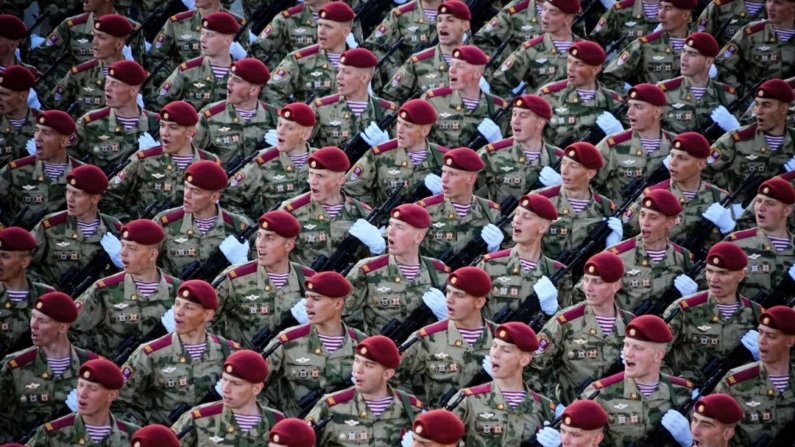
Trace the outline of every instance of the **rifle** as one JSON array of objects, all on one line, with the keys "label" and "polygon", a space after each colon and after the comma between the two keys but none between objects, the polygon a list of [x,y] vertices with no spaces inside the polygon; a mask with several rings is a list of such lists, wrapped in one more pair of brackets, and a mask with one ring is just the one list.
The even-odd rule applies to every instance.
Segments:
[{"label": "rifle", "polygon": [[5,228],[16,226],[18,225],[22,218],[29,209],[31,207],[28,205],[26,205],[21,208],[22,209],[13,216],[12,216],[10,220],[6,219],[7,215],[0,208],[0,220]]},{"label": "rifle", "polygon": [[301,419],[305,419],[317,403],[323,396],[325,394],[334,394],[349,388],[353,385],[348,381],[343,381],[327,393],[323,393],[322,390],[314,390],[299,400],[298,404],[301,410],[298,417]]},{"label": "rifle", "polygon": [[[170,426],[176,423],[180,416],[191,408],[187,403],[182,403],[169,414],[168,418],[170,422]],[[213,385],[210,389],[200,401],[193,406],[198,406],[218,401],[222,398],[215,392],[215,388]],[[197,379],[205,381],[210,377],[208,376],[203,376],[203,377]]]},{"label": "rifle", "polygon": [[117,353],[112,360],[114,364],[121,368],[135,349],[140,345],[153,341],[168,334],[168,332],[161,322],[160,321],[141,338],[136,335],[131,335],[124,340],[117,348]]},{"label": "rifle", "polygon": [[172,208],[174,204],[172,199],[167,200],[161,205],[157,199],[154,199],[140,214],[139,219],[151,219],[158,214],[164,210]]},{"label": "rifle", "polygon": [[144,34],[144,37],[147,41],[145,31],[151,28],[155,21],[162,13],[164,9],[164,6],[159,6],[150,12],[143,20],[140,24],[140,27],[136,29],[127,37],[126,42],[134,42],[140,34]]},{"label": "rifle", "polygon": [[43,72],[39,74],[33,87],[34,90],[41,85],[43,81],[47,79],[55,70],[60,64],[70,56],[69,49],[67,49],[61,55],[57,57],[47,69]]},{"label": "rifle", "polygon": [[243,168],[250,162],[259,155],[259,152],[264,148],[265,144],[263,139],[263,141],[259,142],[255,147],[245,158],[234,160],[226,170],[227,177],[231,179],[235,174]]},{"label": "rifle", "polygon": [[489,0],[467,0],[466,3],[471,13],[473,20],[471,29],[476,30],[480,29],[485,22],[499,13],[499,11],[490,4],[493,3]]},{"label": "rifle", "polygon": [[[749,99],[754,98],[757,90],[767,79],[763,79],[758,82],[741,97],[737,98],[725,107],[732,114],[733,114],[740,109],[743,105],[747,103]],[[721,136],[725,132],[720,128],[719,124],[710,119],[710,122],[703,127],[700,132],[708,141],[712,142]],[[726,25],[730,22],[727,20]],[[715,36],[719,36],[719,34],[715,34]]]},{"label": "rifle", "polygon": [[131,163],[133,159],[129,158],[117,165],[110,163],[103,168],[103,171],[108,179],[113,179],[117,175]]},{"label": "rifle", "polygon": [[0,358],[3,358],[9,354],[28,348],[32,346],[31,330],[27,328],[26,332],[22,333],[11,345],[7,346],[3,343],[0,347]]},{"label": "rifle", "polygon": [[[493,115],[489,117],[498,127],[505,117],[510,117],[513,109],[515,99],[524,93],[526,87],[514,93],[506,107],[495,111]],[[477,150],[489,143],[487,139],[478,131],[475,134],[465,146],[473,150]]]},{"label": "rifle", "polygon": [[[591,143],[593,145],[597,144],[606,137],[605,132],[595,123],[583,136],[579,141]],[[629,105],[628,101],[621,104],[614,110],[610,112],[619,122],[622,116],[627,112]]]},{"label": "rifle", "polygon": [[234,41],[239,41],[246,29],[251,28],[253,34],[259,35],[262,31],[274,18],[278,14],[282,11],[287,9],[294,4],[288,0],[277,0],[270,2],[260,2],[258,6],[253,10],[246,25],[242,26],[238,32],[234,37]]},{"label": "rifle", "polygon": [[574,29],[591,13],[600,2],[593,0],[585,7],[582,10],[574,19],[571,25],[571,28]]},{"label": "rifle", "polygon": [[[32,215],[31,218],[20,224],[21,227],[29,231],[33,229],[35,225],[39,223],[48,212],[47,209],[43,209],[38,212]],[[16,223],[23,219],[22,218],[22,214],[28,210],[24,207],[14,218]]]},{"label": "rifle", "polygon": [[[99,279],[104,271],[112,265],[110,257],[106,251],[100,248],[92,257],[84,267],[78,270],[76,267],[71,267],[60,277],[58,282],[62,291],[74,299],[78,297],[89,288],[91,284]],[[107,231],[114,236],[118,237],[113,227],[108,227]]]},{"label": "rifle", "polygon": [[606,55],[611,53],[614,51],[618,50],[623,43],[627,38],[627,34],[623,34],[620,38],[609,44],[607,48],[605,48],[605,53]]},{"label": "rifle", "polygon": [[493,54],[489,60],[484,70],[487,74],[490,68],[496,69],[500,62],[499,58],[511,41],[511,39],[509,38],[504,41],[495,49]]},{"label": "rifle", "polygon": [[253,350],[261,352],[261,354],[266,360],[281,344],[276,344],[267,350],[265,349],[278,334],[287,329],[298,325],[300,324],[291,314],[281,320],[277,327],[272,330],[270,330],[267,326],[262,328],[252,339]]},{"label": "rifle", "polygon": [[404,42],[404,37],[400,37],[392,46],[391,45],[378,62],[375,68],[375,73],[379,72],[378,71],[391,55],[395,53]]},{"label": "rifle", "polygon": [[45,11],[39,15],[29,27],[24,38],[28,38],[39,25],[52,13],[52,9],[45,9]]},{"label": "rifle", "polygon": [[169,58],[163,60],[154,66],[152,70],[148,75],[144,82],[142,84],[139,89],[141,91],[154,80],[155,76],[170,60]]},{"label": "rifle", "polygon": [[[356,133],[342,148],[348,158],[351,165],[355,164],[371,147],[364,139],[363,136],[364,130]],[[386,131],[388,129],[395,123],[398,117],[397,113],[385,114],[377,123],[377,126],[381,129]],[[406,101],[420,97],[420,92],[417,92]],[[371,2],[375,0],[370,0]]]},{"label": "rifle", "polygon": [[316,424],[313,425],[313,429],[315,433],[316,436],[324,429],[327,424],[333,420],[333,415],[330,415],[325,418]]},{"label": "rifle", "polygon": [[[521,442],[520,447],[542,447],[542,445],[536,438],[537,434],[535,434],[529,439]],[[554,429],[559,431],[562,424],[562,419],[557,416],[550,426]],[[585,400],[594,400],[601,392],[601,390],[596,390],[588,396]]]},{"label": "rifle", "polygon": [[379,0],[367,0],[362,2],[354,9],[355,15],[354,20],[359,22],[362,27],[363,35],[365,36],[369,36],[376,25],[381,22],[388,9],[387,9],[391,3]]},{"label": "rifle", "polygon": [[[194,261],[187,265],[182,271],[180,275],[181,280],[201,279],[207,282],[213,281],[222,270],[230,265],[228,261],[219,246],[212,252],[202,266],[198,261]],[[240,243],[246,242],[253,233],[257,231],[258,225],[254,224],[246,227],[234,235]]]},{"label": "rifle", "polygon": [[[637,306],[633,312],[634,316],[640,316],[649,314],[661,316],[667,307],[682,296],[678,289],[672,283],[659,298],[654,297],[650,297],[646,299]],[[706,267],[706,260],[699,260],[691,265],[689,269],[684,272],[685,275],[695,280],[701,272]]]},{"label": "rifle", "polygon": [[154,18],[150,19],[148,28],[143,31],[145,34],[145,40],[148,42],[153,42],[157,34],[164,25],[168,18],[174,15],[188,10],[180,0],[171,0],[166,4],[154,10],[153,13]]}]

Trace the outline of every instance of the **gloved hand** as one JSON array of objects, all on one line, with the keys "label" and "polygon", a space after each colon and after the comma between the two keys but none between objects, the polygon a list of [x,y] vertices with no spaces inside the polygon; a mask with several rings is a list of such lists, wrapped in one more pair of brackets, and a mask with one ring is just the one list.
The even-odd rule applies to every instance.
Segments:
[{"label": "gloved hand", "polygon": [[740,127],[740,122],[722,105],[720,105],[711,112],[711,117],[714,122],[718,124],[720,128],[726,132]]},{"label": "gloved hand", "polygon": [[249,37],[249,42],[252,43],[257,39],[257,37],[251,30],[251,28],[250,27],[248,31]]},{"label": "gloved hand", "polygon": [[489,143],[493,143],[502,139],[502,135],[500,130],[496,123],[489,118],[484,118],[478,126],[477,128],[478,132],[486,138]]},{"label": "gloved hand", "polygon": [[45,40],[46,39],[36,34],[31,34],[30,37],[31,45],[31,49],[34,49],[38,47],[42,44],[43,44]]},{"label": "gloved hand", "polygon": [[490,376],[493,377],[492,364],[492,362],[489,355],[485,355],[482,362],[482,367],[485,372]]},{"label": "gloved hand", "polygon": [[360,218],[349,228],[349,234],[355,237],[368,247],[372,254],[380,254],[385,250],[386,246],[385,240],[381,236],[378,228],[361,218]]},{"label": "gloved hand", "polygon": [[409,429],[403,436],[401,440],[401,447],[412,447],[413,443],[413,432]]},{"label": "gloved hand", "polygon": [[194,9],[195,8],[195,4],[194,0],[181,0],[182,2],[188,10]]},{"label": "gloved hand", "polygon": [[670,168],[671,154],[670,154],[664,158],[662,163],[663,163],[666,168],[670,170]]},{"label": "gloved hand", "polygon": [[620,357],[623,365],[624,364],[626,367],[625,353],[624,355],[623,348],[620,352]]},{"label": "gloved hand", "polygon": [[303,298],[293,306],[290,311],[293,317],[301,324],[306,324],[309,320],[308,315],[305,308],[306,298]]},{"label": "gloved hand", "polygon": [[35,155],[36,153],[36,144],[33,138],[30,138],[26,143],[26,147],[25,145],[26,150],[29,154],[30,155]]},{"label": "gloved hand", "polygon": [[718,72],[717,67],[714,65],[716,64],[712,64],[709,69],[709,77],[713,79],[717,76]]},{"label": "gloved hand", "polygon": [[72,412],[76,412],[78,409],[78,405],[77,390],[75,387],[67,396],[65,403]]},{"label": "gloved hand", "polygon": [[495,225],[490,223],[485,226],[481,231],[481,236],[487,244],[487,252],[493,252],[499,249],[500,245],[504,239],[504,236],[500,228]]},{"label": "gloved hand", "polygon": [[558,185],[562,184],[562,179],[561,175],[552,168],[548,166],[544,166],[539,174],[539,181],[545,186],[551,186]]},{"label": "gloved hand", "polygon": [[758,343],[758,332],[755,330],[749,330],[741,339],[741,343],[748,349],[755,361],[757,361],[760,359],[760,355]]},{"label": "gloved hand", "polygon": [[129,60],[134,60],[134,58],[131,49],[129,45],[124,45],[122,52],[124,59]]},{"label": "gloved hand", "polygon": [[143,150],[148,149],[159,146],[160,142],[156,141],[148,132],[146,132],[140,136],[138,140],[139,146],[139,150]]},{"label": "gloved hand", "polygon": [[654,32],[656,32],[662,30],[662,23],[658,23],[658,24],[653,31]]},{"label": "gloved hand", "polygon": [[362,133],[363,139],[372,147],[387,142],[390,138],[387,132],[379,128],[375,122],[371,122],[368,126]]},{"label": "gloved hand", "polygon": [[143,100],[143,97],[141,93],[138,93],[136,97],[136,104],[142,109],[146,108]]},{"label": "gloved hand", "polygon": [[558,309],[559,305],[557,300],[558,298],[558,291],[556,287],[546,275],[543,275],[533,286],[533,288],[538,297],[541,310],[547,315],[553,315]]},{"label": "gloved hand", "polygon": [[147,41],[144,41],[145,47],[145,52],[148,53],[150,52],[152,45],[152,44]]},{"label": "gloved hand", "polygon": [[277,146],[278,142],[278,137],[277,132],[275,129],[271,129],[266,132],[266,133],[264,137],[264,140],[269,147]]},{"label": "gloved hand", "polygon": [[702,215],[702,216],[716,225],[723,234],[731,232],[736,227],[736,223],[732,217],[731,212],[728,208],[724,208],[718,203],[713,203]]},{"label": "gloved hand", "polygon": [[29,106],[30,107],[38,109],[42,109],[43,108],[38,98],[36,91],[30,88],[27,100],[27,102]]},{"label": "gloved hand", "polygon": [[614,217],[608,217],[607,220],[607,226],[611,229],[611,233],[607,236],[606,241],[606,246],[609,247],[618,243],[623,239],[623,227],[621,222],[618,218]]},{"label": "gloved hand", "polygon": [[795,264],[793,264],[788,270],[788,274],[795,282]]},{"label": "gloved hand", "polygon": [[355,377],[352,371],[351,376],[351,384],[352,382],[355,386]]},{"label": "gloved hand", "polygon": [[606,135],[611,135],[624,130],[621,124],[610,112],[604,111],[596,118],[596,123],[605,134]]},{"label": "gloved hand", "polygon": [[238,264],[246,262],[250,247],[247,240],[242,243],[233,235],[229,235],[219,246],[219,248],[230,263],[231,264]]},{"label": "gloved hand", "polygon": [[547,421],[544,421],[544,427],[536,434],[536,440],[544,447],[559,447],[561,444],[561,437],[559,431],[549,426],[551,424]]},{"label": "gloved hand", "polygon": [[626,82],[625,82],[623,86],[625,91],[628,92],[632,87],[633,86]]},{"label": "gloved hand", "polygon": [[690,423],[684,416],[675,410],[669,409],[664,415],[661,421],[662,425],[667,429],[677,443],[678,443],[683,447],[690,447],[693,443],[693,438],[690,429]]},{"label": "gloved hand", "polygon": [[354,36],[352,32],[347,35],[345,40],[347,45],[351,49],[357,48],[359,45],[356,41]]},{"label": "gloved hand", "polygon": [[175,325],[174,312],[173,307],[166,312],[161,316],[161,322],[168,333],[173,333],[175,329]]},{"label": "gloved hand", "polygon": [[785,167],[786,172],[790,172],[794,170],[795,170],[795,156],[794,156],[784,164],[784,169]]},{"label": "gloved hand", "polygon": [[123,268],[123,264],[121,258],[121,250],[122,248],[120,240],[117,237],[110,233],[106,233],[102,238],[100,242],[102,247],[109,256],[114,265],[121,270]]},{"label": "gloved hand", "polygon": [[230,54],[235,60],[239,60],[243,59],[247,57],[247,53],[243,46],[239,42],[233,41],[230,45]]},{"label": "gloved hand", "polygon": [[608,10],[612,8],[616,2],[616,0],[601,0],[602,5]]},{"label": "gloved hand", "polygon": [[221,379],[219,379],[216,384],[214,388],[215,392],[219,395],[217,396],[222,396],[222,392]]},{"label": "gloved hand", "polygon": [[521,81],[518,86],[513,89],[512,92],[514,95],[518,94],[523,91],[524,91],[527,85],[525,81]]},{"label": "gloved hand", "polygon": [[383,225],[379,228],[378,229],[379,233],[382,237],[386,237],[387,233],[387,226],[385,225]]},{"label": "gloved hand", "polygon": [[431,309],[438,321],[441,321],[447,319],[448,315],[445,295],[439,290],[435,288],[431,288],[423,294],[422,299],[425,304]]},{"label": "gloved hand", "polygon": [[424,180],[424,184],[433,195],[439,194],[443,192],[442,181],[441,177],[433,173],[428,173]]},{"label": "gloved hand", "polygon": [[479,82],[479,86],[482,91],[486,93],[491,93],[491,88],[489,83],[488,82],[485,78],[486,77],[481,76]]},{"label": "gloved hand", "polygon": [[561,404],[558,404],[556,407],[555,412],[555,416],[556,418],[560,418],[560,417],[565,410],[566,408],[567,407]]},{"label": "gloved hand", "polygon": [[368,82],[368,88],[367,86],[368,95],[371,96],[375,96],[374,92],[372,88],[372,82]]},{"label": "gloved hand", "polygon": [[691,295],[697,292],[698,286],[696,282],[692,279],[686,275],[682,274],[676,277],[674,281],[674,285],[679,292],[680,292],[682,296],[686,296]]},{"label": "gloved hand", "polygon": [[700,394],[700,392],[699,388],[694,388],[692,392],[691,393],[691,397],[692,399],[696,399]]}]

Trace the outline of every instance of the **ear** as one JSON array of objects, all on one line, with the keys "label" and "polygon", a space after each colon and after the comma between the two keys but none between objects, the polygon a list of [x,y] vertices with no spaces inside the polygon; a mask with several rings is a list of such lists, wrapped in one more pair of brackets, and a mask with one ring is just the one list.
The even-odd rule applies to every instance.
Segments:
[{"label": "ear", "polygon": [[210,322],[213,318],[215,314],[215,310],[211,309],[206,309],[205,312],[204,319],[205,323],[206,323]]}]

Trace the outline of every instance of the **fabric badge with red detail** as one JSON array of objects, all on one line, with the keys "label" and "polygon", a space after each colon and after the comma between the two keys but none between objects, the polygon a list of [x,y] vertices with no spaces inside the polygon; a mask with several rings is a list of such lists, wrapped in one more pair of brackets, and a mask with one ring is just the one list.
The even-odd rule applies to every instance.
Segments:
[{"label": "fabric badge with red detail", "polygon": [[46,46],[52,46],[58,43],[60,39],[60,38],[57,34],[53,32],[48,37],[46,41]]},{"label": "fabric badge with red detail", "polygon": [[114,182],[116,184],[120,184],[124,179],[126,175],[126,170],[123,170],[115,177]]},{"label": "fabric badge with red detail", "polygon": [[285,69],[281,68],[279,68],[275,73],[273,76],[273,80],[278,81],[284,78],[288,73]]},{"label": "fabric badge with red detail", "polygon": [[156,36],[154,44],[156,48],[160,49],[165,42],[166,36],[161,33]]},{"label": "fabric badge with red detail", "polygon": [[542,335],[538,337],[539,347],[535,352],[535,354],[541,354],[545,352],[551,345],[551,344],[550,340],[544,335]]},{"label": "fabric badge with red detail", "polygon": [[712,148],[709,156],[707,160],[707,164],[712,164],[716,162],[722,158],[722,154],[720,150],[716,148]]},{"label": "fabric badge with red detail", "polygon": [[396,73],[391,82],[391,86],[394,88],[398,87],[400,84],[402,80],[402,74],[400,73]]},{"label": "fabric badge with red detail", "polygon": [[383,23],[376,29],[375,33],[376,37],[380,37],[382,36],[388,31],[388,27],[384,24]]},{"label": "fabric badge with red detail", "polygon": [[231,182],[230,181],[230,186],[234,187],[241,183],[245,178],[245,174],[242,172],[238,172],[233,178]]},{"label": "fabric badge with red detail", "polygon": [[506,71],[512,67],[513,61],[510,57],[509,59],[508,57],[501,67],[501,71]]},{"label": "fabric badge with red detail", "polygon": [[726,46],[726,47],[723,54],[723,57],[726,58],[732,57],[737,51],[738,49],[736,45],[734,44],[730,44]]},{"label": "fabric badge with red detail", "polygon": [[357,163],[351,171],[351,173],[348,180],[352,181],[357,180],[361,176],[363,172],[363,167]]},{"label": "fabric badge with red detail", "polygon": [[122,372],[123,379],[125,383],[134,376],[134,371],[130,366],[126,365],[122,368],[121,372]]},{"label": "fabric badge with red detail", "polygon": [[627,62],[629,60],[630,56],[628,52],[625,51],[621,53],[616,62],[616,64],[620,66]]}]

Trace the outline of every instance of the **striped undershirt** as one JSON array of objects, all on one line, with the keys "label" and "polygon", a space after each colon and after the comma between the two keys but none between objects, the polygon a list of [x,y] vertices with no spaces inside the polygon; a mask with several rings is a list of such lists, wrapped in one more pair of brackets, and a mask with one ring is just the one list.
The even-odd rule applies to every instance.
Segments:
[{"label": "striped undershirt", "polygon": [[281,289],[287,282],[289,277],[289,272],[281,274],[282,273],[277,273],[267,272],[270,281],[277,289]]},{"label": "striped undershirt", "polygon": [[317,334],[321,342],[330,354],[334,352],[343,344],[344,340],[344,336],[326,336],[321,334]]},{"label": "striped undershirt", "polygon": [[664,249],[660,250],[647,250],[647,252],[649,256],[655,264],[661,262],[665,257],[666,251],[667,250]]},{"label": "striped undershirt", "polygon": [[612,331],[615,325],[616,317],[605,317],[595,316],[596,321],[597,321],[604,336],[609,335]]},{"label": "striped undershirt", "polygon": [[525,398],[528,392],[524,391],[502,391],[503,396],[505,400],[512,408],[516,408]]},{"label": "striped undershirt", "polygon": [[590,199],[575,199],[569,198],[568,200],[573,209],[575,214],[579,214],[582,210],[584,210],[586,206],[590,203]]},{"label": "striped undershirt", "polygon": [[580,88],[576,89],[578,95],[580,99],[583,103],[588,102],[594,98],[597,90],[579,89]]},{"label": "striped undershirt", "polygon": [[420,264],[415,265],[411,265],[397,264],[400,270],[404,277],[409,281],[413,281],[419,272],[421,267]]},{"label": "striped undershirt", "polygon": [[788,238],[784,238],[768,236],[776,250],[777,251],[782,251],[788,248],[790,244],[790,240]]},{"label": "striped undershirt", "polygon": [[157,291],[159,285],[159,281],[148,282],[136,280],[134,280],[136,287],[141,293],[144,297],[148,297],[153,294]]},{"label": "striped undershirt", "polygon": [[313,11],[312,14],[312,16],[315,22],[317,22],[319,19],[319,13],[315,11]]},{"label": "striped undershirt", "polygon": [[451,202],[456,211],[459,216],[463,218],[464,217],[468,214],[471,208],[471,203],[461,204],[462,203]]},{"label": "striped undershirt", "polygon": [[96,232],[99,224],[99,219],[97,218],[91,222],[87,222],[77,221],[77,225],[79,230],[83,235],[85,237],[89,237],[93,236]]},{"label": "striped undershirt", "polygon": [[19,303],[27,299],[29,294],[29,290],[6,290],[8,296],[11,301],[15,303]]},{"label": "striped undershirt", "polygon": [[543,6],[539,4],[536,4],[536,7],[537,15],[541,15],[543,11]]},{"label": "striped undershirt", "polygon": [[472,99],[462,98],[465,106],[469,111],[474,110],[477,106],[479,102],[479,99]]},{"label": "striped undershirt", "polygon": [[341,53],[337,53],[327,52],[327,56],[332,63],[335,68],[338,68],[341,55]]},{"label": "striped undershirt", "polygon": [[112,428],[113,427],[109,425],[105,426],[97,426],[93,425],[85,424],[85,427],[87,432],[94,443],[101,443],[104,438],[108,436],[111,432]]},{"label": "striped undershirt", "polygon": [[644,148],[649,155],[658,149],[661,139],[659,138],[653,139],[655,138],[640,138],[641,143]]},{"label": "striped undershirt", "polygon": [[247,432],[261,421],[262,416],[258,414],[256,415],[246,415],[234,413],[233,412],[236,422],[243,432]]},{"label": "striped undershirt", "polygon": [[458,328],[459,332],[460,332],[464,339],[469,345],[473,345],[480,337],[485,327],[480,327],[476,329],[468,329]]},{"label": "striped undershirt", "polygon": [[48,357],[47,360],[48,365],[53,372],[55,376],[62,376],[65,371],[71,362],[71,358],[69,357],[57,359]]},{"label": "striped undershirt", "polygon": [[776,151],[783,143],[786,135],[778,136],[774,136],[765,134],[764,137],[766,141],[767,146],[769,147],[771,151]]},{"label": "striped undershirt", "polygon": [[659,3],[642,2],[644,13],[646,15],[647,19],[651,20],[657,17],[659,12],[659,7],[660,7]]},{"label": "striped undershirt", "polygon": [[201,218],[195,217],[195,221],[197,226],[202,234],[204,234],[211,229],[215,222],[218,216],[213,216],[209,218]]},{"label": "striped undershirt", "polygon": [[736,311],[739,307],[739,303],[735,303],[731,304],[716,304],[721,314],[724,319],[729,319]]},{"label": "striped undershirt", "polygon": [[185,170],[190,164],[193,158],[193,155],[189,155],[185,156],[172,156],[173,159],[179,170]]},{"label": "striped undershirt", "polygon": [[357,117],[361,115],[367,107],[369,101],[359,101],[347,100],[347,105]]},{"label": "striped undershirt", "polygon": [[236,113],[240,116],[246,121],[250,121],[252,117],[256,115],[256,109],[248,110],[247,110],[236,108]]},{"label": "striped undershirt", "polygon": [[680,38],[670,37],[670,40],[675,53],[680,53],[684,45],[686,38]]},{"label": "striped undershirt", "polygon": [[307,151],[306,153],[298,155],[289,155],[290,158],[293,163],[296,167],[296,168],[301,169],[306,162],[307,162],[309,154]]},{"label": "striped undershirt", "polygon": [[230,69],[230,67],[224,67],[215,65],[211,65],[211,68],[214,75],[216,79],[221,80],[225,78],[228,74]]},{"label": "striped undershirt", "polygon": [[418,166],[426,159],[427,155],[427,150],[418,151],[414,151],[408,150],[407,155],[409,156],[410,160],[414,166]]},{"label": "striped undershirt", "polygon": [[529,272],[535,269],[537,265],[538,264],[534,261],[529,260],[524,258],[519,258],[524,271]]},{"label": "striped undershirt", "polygon": [[450,65],[452,62],[452,54],[442,54],[443,57],[447,64]]},{"label": "striped undershirt", "polygon": [[103,73],[104,77],[107,77],[109,73],[109,67],[107,66],[103,66]]},{"label": "striped undershirt", "polygon": [[10,123],[18,130],[22,128],[26,121],[26,119],[25,118],[19,119],[11,119],[9,118]]},{"label": "striped undershirt", "polygon": [[558,51],[563,54],[566,54],[571,46],[572,46],[574,42],[572,41],[567,41],[553,40],[553,43]]},{"label": "striped undershirt", "polygon": [[67,163],[59,164],[50,163],[46,162],[43,162],[45,173],[51,180],[55,180],[62,176],[65,171],[67,167]]},{"label": "striped undershirt", "polygon": [[437,9],[427,9],[423,8],[423,12],[427,19],[432,22],[436,21],[437,16],[438,14]]},{"label": "striped undershirt", "polygon": [[691,87],[691,89],[696,100],[700,100],[702,98],[706,91],[706,87]]},{"label": "striped undershirt", "polygon": [[659,382],[657,382],[653,384],[645,384],[637,383],[636,381],[636,385],[637,385],[639,390],[645,397],[649,397],[658,387],[659,386]]},{"label": "striped undershirt", "polygon": [[528,161],[532,162],[535,161],[540,158],[541,153],[540,151],[536,152],[523,150],[523,152]]},{"label": "striped undershirt", "polygon": [[762,2],[754,2],[746,0],[745,2],[745,6],[747,11],[750,15],[754,15],[758,13],[759,10],[763,7],[764,3]]},{"label": "striped undershirt", "polygon": [[375,417],[379,417],[391,404],[393,400],[393,396],[390,395],[380,399],[374,400],[364,399],[367,406],[372,412]]},{"label": "striped undershirt", "polygon": [[133,117],[131,118],[121,117],[117,116],[116,118],[119,123],[126,129],[131,129],[137,126],[140,119],[140,116]]},{"label": "striped undershirt", "polygon": [[697,195],[698,191],[682,191],[683,196],[689,201],[691,200]]},{"label": "striped undershirt", "polygon": [[783,392],[788,388],[789,377],[786,375],[770,375],[769,377],[771,381],[778,390],[779,392]]},{"label": "striped undershirt", "polygon": [[207,344],[206,342],[199,344],[185,344],[183,345],[185,349],[189,354],[193,360],[199,360],[204,352],[206,348]]},{"label": "striped undershirt", "polygon": [[788,42],[795,34],[795,30],[789,29],[776,29],[776,34],[778,38],[781,42]]},{"label": "striped undershirt", "polygon": [[344,206],[344,202],[339,204],[333,205],[322,205],[322,206],[331,219],[335,218],[337,214],[341,211]]}]

